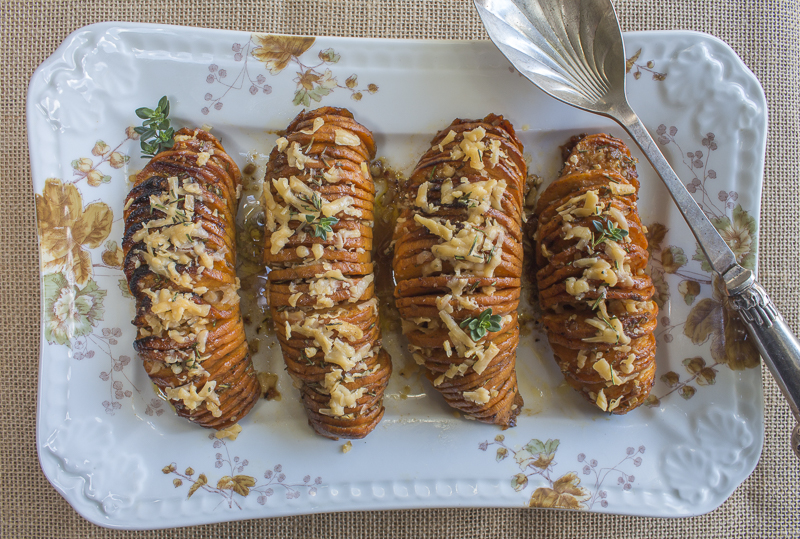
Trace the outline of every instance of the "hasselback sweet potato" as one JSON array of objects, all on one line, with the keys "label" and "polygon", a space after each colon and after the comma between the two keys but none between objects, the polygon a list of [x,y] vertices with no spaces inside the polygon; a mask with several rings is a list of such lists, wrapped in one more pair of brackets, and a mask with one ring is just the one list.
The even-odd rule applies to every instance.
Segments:
[{"label": "hasselback sweet potato", "polygon": [[249,353],[239,308],[238,283],[235,271],[235,218],[241,186],[239,169],[215,137],[203,130],[183,129],[176,133],[174,147],[156,155],[138,175],[125,203],[125,228],[123,240],[124,270],[130,290],[136,301],[136,316],[133,322],[138,329],[134,345],[151,379],[173,405],[178,414],[202,426],[219,429],[233,425],[246,415],[260,396],[260,388]]},{"label": "hasselback sweet potato", "polygon": [[425,367],[427,377],[450,405],[464,413],[467,418],[508,427],[514,425],[523,403],[517,387],[515,364],[519,332],[517,315],[522,267],[522,208],[527,171],[522,147],[510,123],[499,116],[492,114],[481,120],[457,120],[436,135],[409,178],[405,191],[406,199],[394,233],[394,269],[396,281],[395,298],[414,360]]},{"label": "hasselback sweet potato", "polygon": [[534,236],[536,244],[536,276],[543,315],[542,320],[557,361],[568,383],[601,409],[616,414],[624,414],[641,404],[648,395],[654,382],[655,366],[655,340],[653,333],[657,319],[658,307],[652,299],[655,290],[650,276],[644,272],[648,259],[646,231],[640,220],[637,207],[639,183],[634,160],[624,142],[604,134],[574,136],[562,149],[565,163],[559,178],[542,193],[536,207],[537,225]]},{"label": "hasselback sweet potato", "polygon": [[384,414],[382,399],[392,369],[389,355],[382,349],[372,259],[375,190],[368,166],[376,151],[372,133],[354,120],[349,110],[324,107],[313,111],[300,113],[290,124],[270,155],[263,188],[266,223],[264,259],[269,268],[269,299],[271,312],[288,371],[299,388],[309,423],[318,434],[332,438],[362,438],[374,429]]}]

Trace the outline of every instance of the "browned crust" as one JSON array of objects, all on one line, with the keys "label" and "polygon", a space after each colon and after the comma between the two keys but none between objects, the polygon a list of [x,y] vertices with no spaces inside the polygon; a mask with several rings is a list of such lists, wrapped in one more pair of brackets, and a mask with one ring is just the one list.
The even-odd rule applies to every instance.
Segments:
[{"label": "browned crust", "polygon": [[[189,136],[195,138],[176,142],[172,149],[157,154],[136,177],[135,184],[126,198],[125,229],[123,237],[124,271],[137,305],[137,315],[133,322],[138,328],[147,328],[146,316],[152,315],[150,297],[142,291],[147,288],[156,291],[163,289],[191,294],[195,303],[211,306],[207,319],[212,326],[207,339],[202,367],[208,373],[191,377],[185,368],[180,373],[174,373],[168,360],[176,356],[190,360],[196,356],[194,338],[180,343],[166,336],[137,336],[134,345],[152,382],[162,391],[191,383],[200,389],[209,381],[215,381],[221,415],[215,417],[203,404],[191,411],[180,401],[170,401],[178,415],[207,428],[222,429],[235,424],[248,413],[260,396],[260,387],[250,357],[238,304],[228,305],[210,304],[200,296],[192,294],[192,288],[201,286],[213,291],[235,283],[235,218],[238,202],[235,194],[241,183],[241,175],[237,166],[214,136],[202,130],[181,129],[175,136]],[[133,240],[134,234],[153,220],[165,217],[161,210],[150,208],[150,196],[169,192],[167,177],[193,178],[201,187],[202,195],[197,198],[192,221],[201,225],[209,237],[204,242],[211,251],[226,250],[224,260],[215,262],[213,267],[200,273],[196,265],[177,266],[178,273],[192,275],[192,287],[177,285],[152,272],[142,255],[144,244]],[[214,149],[213,154],[203,166],[197,164],[199,154]],[[177,365],[185,366],[184,360]]]},{"label": "browned crust", "polygon": [[[519,341],[519,328],[516,311],[519,302],[522,267],[522,208],[527,171],[522,147],[510,123],[501,116],[491,114],[480,120],[456,120],[432,139],[430,148],[420,159],[403,190],[406,196],[395,232],[393,267],[397,284],[395,289],[396,305],[405,321],[428,319],[438,325],[440,317],[437,299],[452,292],[448,285],[456,276],[454,264],[445,257],[441,270],[425,276],[423,261],[433,259],[432,248],[442,241],[414,220],[415,215],[449,221],[459,229],[469,216],[468,203],[442,204],[442,188],[446,181],[464,178],[470,183],[488,180],[504,180],[506,184],[497,208],[491,206],[483,214],[484,218],[495,220],[504,232],[500,260],[491,277],[477,275],[467,269],[457,277],[467,281],[461,296],[474,306],[468,307],[451,300],[452,318],[458,323],[477,316],[490,307],[493,315],[508,317],[498,332],[491,332],[477,341],[487,347],[492,343],[500,350],[480,374],[470,367],[461,375],[447,377],[448,369],[463,363],[466,359],[458,356],[452,342],[450,354],[445,350],[445,341],[450,341],[449,331],[441,325],[434,328],[410,327],[404,332],[416,356],[424,365],[427,376],[449,405],[465,414],[469,418],[506,427],[514,426],[523,404],[517,385],[515,370],[516,348]],[[473,168],[469,160],[452,158],[452,151],[458,148],[466,133],[482,126],[486,133],[483,139],[487,149],[495,140],[504,155],[496,164],[491,163],[489,150],[482,155],[484,170]],[[424,182],[428,182],[427,200],[437,208],[429,213],[414,206],[414,199]],[[492,390],[488,402],[480,404],[464,397],[464,392],[475,392],[481,388]],[[438,148],[452,129],[456,138]],[[442,172],[450,167],[455,171],[449,177]]]},{"label": "browned crust", "polygon": [[[654,383],[655,367],[655,339],[653,334],[657,321],[658,309],[652,298],[655,291],[651,277],[644,272],[649,257],[645,232],[636,207],[639,185],[635,164],[626,145],[620,140],[605,134],[573,136],[562,149],[565,164],[560,177],[543,192],[537,204],[536,257],[536,277],[543,314],[542,322],[554,351],[555,358],[568,383],[593,404],[602,389],[608,402],[620,399],[619,404],[611,413],[624,414],[639,406],[647,397]],[[597,329],[585,322],[596,315],[591,305],[602,297],[601,290],[602,281],[588,280],[590,290],[578,299],[567,293],[566,279],[582,277],[583,269],[572,266],[572,261],[590,254],[576,249],[577,237],[566,241],[562,227],[566,224],[557,209],[573,198],[592,190],[596,191],[606,208],[614,207],[622,213],[628,222],[630,242],[622,244],[633,277],[629,283],[618,282],[614,287],[604,286],[608,313],[620,321],[624,334],[631,339],[629,352],[616,344],[585,342],[596,335]],[[616,386],[607,381],[592,367],[599,353],[615,371],[627,379]],[[593,230],[593,221],[603,223],[603,217],[590,216],[572,221],[570,225],[587,227]],[[626,196],[612,194],[611,183],[631,185],[636,191]],[[643,308],[629,313],[623,301],[637,301]],[[611,258],[600,249],[591,255],[613,263]],[[629,372],[624,364],[632,353],[634,357]],[[581,349],[588,358],[579,361]]]},{"label": "browned crust", "polygon": [[[286,204],[272,180],[295,177],[325,200],[332,201],[348,195],[354,200],[351,206],[361,212],[356,216],[342,211],[334,215],[338,220],[326,238],[315,237],[304,222],[291,221],[289,225],[293,232],[287,243],[276,253],[272,253],[272,232],[268,227],[264,247],[264,260],[271,270],[269,274],[270,307],[288,372],[300,387],[300,394],[310,425],[318,434],[330,438],[363,438],[375,428],[384,415],[383,396],[392,368],[390,356],[381,347],[377,308],[371,308],[375,295],[372,258],[375,186],[370,175],[363,173],[362,166],[375,156],[376,147],[370,131],[355,121],[349,110],[324,107],[302,112],[288,125],[284,135],[289,145],[298,143],[304,155],[310,157],[302,169],[290,166],[286,153],[279,151],[277,146],[272,150],[265,175],[265,187],[277,203]],[[340,384],[352,392],[362,390],[353,407],[345,407],[343,417],[319,412],[328,408],[331,396],[324,386],[325,377],[338,366],[325,361],[325,355],[316,340],[294,331],[288,339],[285,328],[286,321],[303,320],[310,316],[319,316],[321,320],[345,323],[359,330],[363,336],[342,335],[332,326],[332,339],[339,338],[357,350],[365,346],[374,352],[364,359],[363,366],[350,370],[353,374],[370,373]],[[315,285],[327,271],[339,271],[346,281],[334,280],[322,296]],[[358,136],[360,146],[342,146],[335,143],[337,128]],[[317,260],[298,254],[298,248],[312,250],[315,244],[323,246],[322,254]],[[332,184],[321,175],[333,168],[339,169],[339,181]],[[324,124],[312,134],[299,132],[304,130],[311,131],[317,118],[323,118]],[[337,245],[337,233],[353,234],[358,236],[347,238]],[[359,283],[364,283],[362,292],[355,296],[350,287]],[[316,349],[313,354],[306,354],[310,348]]]}]

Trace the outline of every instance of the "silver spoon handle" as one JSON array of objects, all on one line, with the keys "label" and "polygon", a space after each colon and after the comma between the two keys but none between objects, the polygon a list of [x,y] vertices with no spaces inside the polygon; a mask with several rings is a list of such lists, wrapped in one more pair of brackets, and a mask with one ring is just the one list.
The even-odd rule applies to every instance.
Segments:
[{"label": "silver spoon handle", "polygon": [[753,279],[750,283],[744,286],[741,292],[729,295],[731,305],[739,312],[740,316],[781,390],[786,398],[795,417],[800,420],[800,344],[760,284]]},{"label": "silver spoon handle", "polygon": [[[713,267],[725,282],[731,305],[738,313],[786,399],[796,420],[800,422],[800,344],[762,287],[755,279],[752,272],[738,265],[734,255],[675,173],[639,119],[630,108],[626,107],[610,115],[622,126],[635,141],[663,180]],[[800,456],[800,427],[796,427],[792,436],[792,445],[796,455]]]},{"label": "silver spoon handle", "polygon": [[750,275],[750,284],[746,284],[737,294],[729,294],[731,306],[738,312],[747,329],[749,335],[753,340],[787,402],[797,422],[792,432],[791,439],[792,448],[796,456],[800,458],[800,343],[795,337],[782,316],[771,301],[763,287]]},{"label": "silver spoon handle", "polygon": [[676,174],[634,111],[625,102],[625,106],[617,110],[611,117],[623,127],[639,146],[648,160],[662,179],[683,216],[704,252],[711,265],[718,273],[722,274],[737,263],[733,253]]}]

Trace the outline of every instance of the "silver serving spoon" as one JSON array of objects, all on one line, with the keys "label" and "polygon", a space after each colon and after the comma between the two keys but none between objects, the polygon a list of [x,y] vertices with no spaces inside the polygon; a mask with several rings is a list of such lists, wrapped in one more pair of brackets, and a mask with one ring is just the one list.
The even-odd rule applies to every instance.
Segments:
[{"label": "silver serving spoon", "polygon": [[[479,14],[491,39],[520,73],[549,95],[569,105],[613,119],[624,128],[641,149],[666,186],[716,273],[723,279],[732,306],[737,310],[792,410],[796,420],[800,422],[800,345],[752,272],[737,263],[735,256],[679,179],[628,102],[626,95],[626,59],[620,26],[610,0],[474,0]],[[792,449],[800,458],[800,425],[796,425],[792,433]]]}]

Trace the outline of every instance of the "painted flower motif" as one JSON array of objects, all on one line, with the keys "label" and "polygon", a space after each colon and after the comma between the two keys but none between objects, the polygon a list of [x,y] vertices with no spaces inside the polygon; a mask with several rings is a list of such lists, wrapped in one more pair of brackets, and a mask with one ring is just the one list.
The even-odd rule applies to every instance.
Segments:
[{"label": "painted flower motif", "polygon": [[712,367],[707,367],[705,360],[701,357],[685,358],[682,362],[689,374],[696,375],[696,382],[700,385],[712,385],[716,383],[716,377],[717,371]]},{"label": "painted flower motif", "polygon": [[113,212],[105,203],[99,202],[92,203],[84,208],[81,194],[73,184],[63,184],[60,179],[51,178],[46,180],[42,195],[36,195],[36,204],[45,272],[65,271],[78,285],[85,285],[92,275],[92,262],[90,254],[84,248],[95,249],[109,236],[113,219]]},{"label": "painted flower motif", "polygon": [[256,482],[254,477],[246,475],[237,475],[233,476],[224,476],[217,482],[217,489],[224,490],[230,489],[242,496],[248,496],[250,492],[250,487],[255,486]]},{"label": "painted flower motif", "polygon": [[532,462],[533,466],[538,468],[545,469],[551,465],[553,460],[555,456],[555,453],[548,454],[542,453],[538,455],[537,459]]},{"label": "painted flower motif", "polygon": [[71,339],[90,334],[93,326],[103,319],[104,313],[103,301],[108,292],[100,289],[95,281],[91,280],[81,289],[71,283],[60,273],[44,275],[44,312],[45,338],[51,344],[57,344],[71,346]]},{"label": "painted flower motif", "polygon": [[[182,474],[174,462],[161,469],[162,473],[166,475],[174,474],[173,485],[177,488],[187,483],[191,484],[187,496],[187,500],[200,490],[222,497],[229,507],[243,508],[235,495],[245,498],[254,493],[258,496],[256,502],[263,506],[267,503],[267,499],[278,492],[283,491],[287,499],[296,499],[300,497],[301,491],[305,490],[309,496],[315,496],[323,480],[320,476],[312,479],[311,475],[304,476],[301,483],[289,483],[281,465],[276,465],[271,469],[267,469],[263,475],[264,481],[242,473],[249,464],[248,460],[235,456],[231,457],[225,439],[216,437],[221,433],[209,433],[209,439],[213,441],[213,447],[218,450],[215,457],[215,468],[223,468],[226,464],[231,472],[222,476],[216,483],[210,482],[206,474],[200,473],[196,479],[192,478],[196,470],[188,466]],[[238,427],[238,432],[242,429],[237,425],[232,428]],[[227,435],[234,434],[228,431]],[[236,438],[232,435],[231,440]]]},{"label": "painted flower motif", "polygon": [[655,292],[653,296],[653,300],[661,309],[670,300],[670,291],[668,283],[666,281],[664,271],[659,269],[650,267],[649,270],[655,288]]},{"label": "painted flower motif", "polygon": [[[204,486],[208,483],[207,476],[204,474],[200,474],[197,480],[193,483],[188,492],[187,499],[191,498],[192,495],[199,489]],[[187,476],[191,476],[194,472],[189,468],[186,473]],[[192,473],[188,473],[190,469]]]},{"label": "painted flower motif", "polygon": [[333,48],[327,48],[329,49],[322,50],[318,53],[318,57],[319,57],[321,61],[331,63],[337,63],[341,58],[340,54],[336,53]]},{"label": "painted flower motif", "polygon": [[[537,475],[546,485],[535,489],[528,502],[528,506],[535,507],[578,509],[590,509],[598,502],[602,508],[608,508],[607,491],[600,488],[612,472],[616,475],[623,491],[630,491],[635,478],[622,469],[622,465],[630,460],[635,467],[642,465],[642,458],[637,456],[637,451],[632,447],[626,448],[626,456],[614,466],[598,468],[599,462],[594,459],[587,460],[585,453],[577,454],[577,461],[585,464],[583,468],[583,475],[594,475],[595,485],[588,489],[580,486],[580,480],[573,470],[553,481],[554,469],[558,464],[553,460],[560,445],[559,439],[549,439],[545,442],[534,438],[518,450],[505,445],[503,435],[498,435],[493,442],[485,441],[477,446],[482,451],[486,451],[492,445],[498,446],[496,459],[498,463],[512,454],[520,472],[511,477],[510,486],[517,492],[524,491]],[[638,453],[644,453],[644,446],[639,446]]]},{"label": "painted flower motif", "polygon": [[72,162],[73,168],[77,171],[87,173],[92,170],[93,166],[93,161],[89,158],[83,157]]},{"label": "painted flower motif", "polygon": [[337,80],[330,69],[326,69],[323,73],[319,80],[318,85],[329,90],[337,87]]},{"label": "painted flower motif", "polygon": [[701,287],[699,283],[693,280],[684,280],[679,283],[678,290],[687,305],[691,305],[694,301],[695,297],[699,295],[701,291]]},{"label": "painted flower motif", "polygon": [[529,466],[545,470],[551,465],[560,444],[559,439],[548,439],[545,443],[537,439],[532,439],[524,446],[523,450],[517,452],[515,458],[522,469]]},{"label": "painted flower motif", "polygon": [[[97,169],[92,159],[84,157],[76,160],[73,160],[71,164],[77,177],[85,177],[90,185],[94,187],[110,182],[111,178],[109,175],[105,175]],[[108,151],[108,146],[102,141],[97,141],[92,151],[92,155],[104,156],[104,152]]]},{"label": "painted flower motif", "polygon": [[125,298],[133,299],[133,295],[131,294],[126,278],[118,279],[118,287],[120,291]]},{"label": "painted flower motif", "polygon": [[125,129],[126,137],[120,144],[113,148],[103,140],[98,139],[90,151],[92,155],[100,158],[96,164],[93,158],[87,157],[82,157],[71,162],[74,174],[79,180],[85,178],[90,186],[96,187],[111,181],[111,176],[101,171],[100,166],[107,162],[113,169],[119,169],[125,166],[131,157],[119,151],[125,142],[132,139],[136,140],[140,137],[135,131],[135,127],[131,126]]},{"label": "painted flower motif", "polygon": [[139,140],[140,136],[135,130],[135,126],[130,126],[125,129],[125,133],[128,138],[134,140]]},{"label": "painted flower motif", "polygon": [[[734,253],[738,262],[743,266],[751,270],[755,269],[757,249],[757,240],[756,233],[757,227],[755,219],[740,205],[736,205],[732,214],[732,219],[727,216],[711,219],[712,223]],[[709,272],[713,271],[699,245],[693,259],[701,262],[703,270]]]},{"label": "painted flower motif", "polygon": [[231,91],[245,89],[254,96],[260,93],[269,94],[273,91],[264,74],[258,74],[254,79],[247,66],[248,59],[263,62],[271,75],[278,75],[291,65],[296,66],[297,77],[293,79],[297,86],[292,102],[296,106],[310,107],[312,102],[318,102],[338,89],[349,91],[352,99],[359,101],[366,93],[373,94],[379,92],[379,86],[373,83],[360,90],[357,86],[357,76],[353,73],[342,86],[335,74],[329,69],[340,61],[341,55],[332,48],[317,50],[317,58],[322,62],[315,65],[306,65],[300,59],[315,44],[315,38],[295,36],[280,36],[268,34],[251,34],[249,39],[245,44],[233,43],[234,61],[241,62],[238,74],[232,73],[234,81],[244,80],[242,84],[228,84],[221,81],[228,74],[216,64],[209,65],[205,80],[210,84],[221,83],[220,93],[206,92],[205,99],[209,104],[200,109],[201,113],[207,115],[213,110],[221,110],[225,96]]},{"label": "painted flower motif", "polygon": [[711,355],[716,362],[728,365],[733,370],[742,370],[756,367],[760,365],[760,357],[752,342],[748,337],[746,329],[738,314],[728,305],[728,299],[723,289],[723,284],[719,278],[715,278],[713,286],[713,297],[701,300],[693,307],[686,321],[684,328],[684,334],[690,338],[694,344],[699,345],[711,339]]},{"label": "painted flower motif", "polygon": [[320,102],[323,97],[330,94],[333,89],[337,87],[337,80],[333,75],[330,69],[326,69],[322,74],[314,73],[311,70],[297,73],[298,77],[293,80],[298,84],[298,89],[293,100],[293,104],[298,105],[302,103],[305,106],[310,106],[310,101]]},{"label": "painted flower motif", "polygon": [[675,274],[679,269],[687,264],[688,260],[682,248],[671,245],[661,251],[661,261],[662,267],[666,273]]},{"label": "painted flower motif", "polygon": [[112,167],[116,169],[122,168],[129,160],[131,158],[127,155],[123,154],[119,152],[112,152],[109,158],[109,162]]},{"label": "painted flower motif", "polygon": [[97,170],[92,170],[86,174],[87,181],[91,186],[96,187],[104,183],[110,182],[111,177],[103,174]]},{"label": "painted flower motif", "polygon": [[298,77],[294,80],[302,87],[307,90],[312,90],[315,84],[319,82],[321,76],[309,71],[307,72],[298,72]]},{"label": "painted flower motif", "polygon": [[104,154],[109,150],[109,146],[102,140],[98,140],[92,150],[92,154],[96,156],[100,156]]},{"label": "painted flower motif", "polygon": [[580,480],[574,472],[569,472],[556,480],[553,484],[553,488],[539,487],[532,495],[529,502],[529,507],[550,508],[581,509],[584,507],[583,502],[590,498],[590,494],[588,490],[580,486]]},{"label": "painted flower motif", "polygon": [[107,241],[105,244],[105,249],[102,254],[102,259],[105,264],[111,267],[120,268],[122,267],[124,256],[123,250],[118,245],[116,241]]},{"label": "painted flower motif", "polygon": [[528,476],[523,473],[519,473],[514,475],[511,480],[511,484],[512,488],[516,491],[520,491],[525,489],[528,484],[529,480],[528,481]]},{"label": "painted flower motif", "polygon": [[626,72],[629,73],[635,68],[633,75],[637,81],[642,75],[642,70],[651,73],[653,81],[662,81],[666,79],[667,73],[658,72],[654,70],[655,65],[653,61],[648,61],[643,65],[637,62],[642,52],[641,47],[633,56],[627,59],[626,64]]},{"label": "painted flower motif", "polygon": [[272,75],[276,75],[286,68],[293,58],[297,58],[307,51],[315,42],[315,38],[311,37],[289,36],[281,36],[266,34],[253,34],[253,40],[258,46],[253,49],[251,54],[260,61],[265,63],[268,69]]}]

